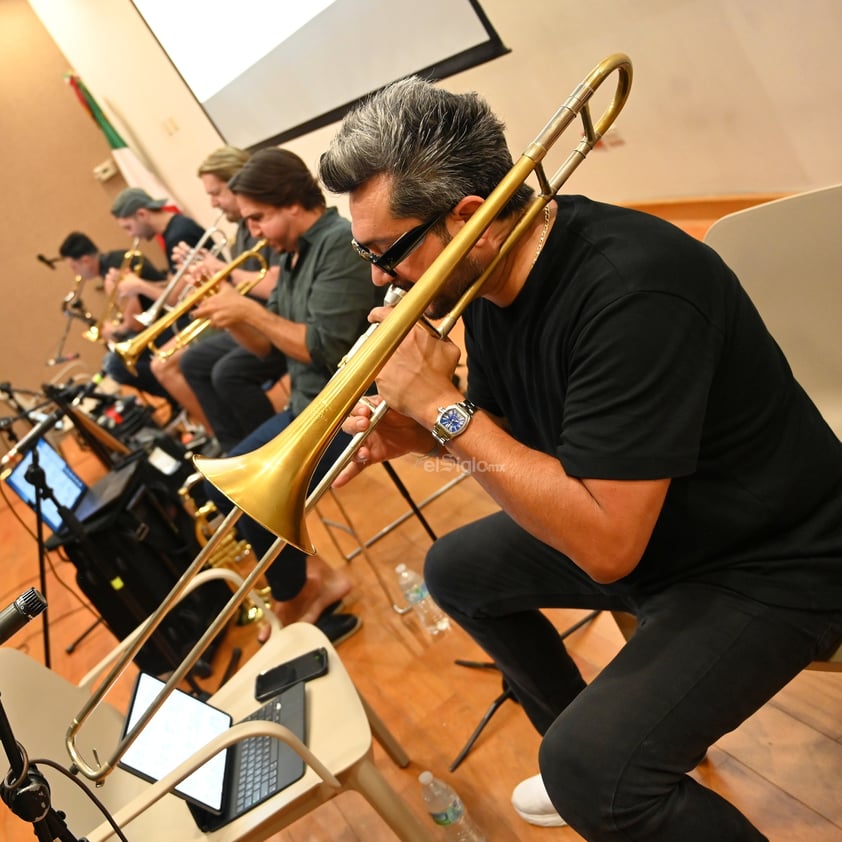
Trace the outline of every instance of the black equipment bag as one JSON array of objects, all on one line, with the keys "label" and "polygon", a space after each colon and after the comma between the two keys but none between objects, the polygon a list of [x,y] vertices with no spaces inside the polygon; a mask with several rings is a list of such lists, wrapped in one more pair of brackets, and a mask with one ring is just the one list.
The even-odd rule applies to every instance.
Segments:
[{"label": "black equipment bag", "polygon": [[[62,542],[65,551],[77,569],[77,583],[115,636],[122,640],[156,609],[200,551],[192,518],[185,510],[171,481],[147,464],[142,464],[137,479],[130,485],[121,501],[104,517],[83,526],[83,533],[66,537]],[[140,669],[157,675],[174,670],[220,612],[231,596],[230,588],[222,581],[211,581],[187,596],[175,607],[134,659]],[[210,645],[194,668],[196,674],[204,678],[211,674],[210,661],[216,646],[224,635],[224,629]]]}]

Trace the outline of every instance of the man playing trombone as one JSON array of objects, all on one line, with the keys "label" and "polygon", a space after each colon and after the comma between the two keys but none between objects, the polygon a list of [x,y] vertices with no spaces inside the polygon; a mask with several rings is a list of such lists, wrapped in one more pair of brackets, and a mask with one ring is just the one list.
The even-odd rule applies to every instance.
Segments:
[{"label": "man playing trombone", "polygon": [[[424,574],[432,596],[491,656],[542,737],[538,775],[515,788],[512,805],[525,820],[542,826],[568,823],[587,840],[758,840],[766,838],[735,807],[688,775],[715,741],[751,715],[812,660],[828,656],[842,640],[842,446],[798,384],[737,279],[710,249],[655,217],[573,196],[540,197],[547,202],[512,244],[507,238],[531,204],[531,190],[522,183],[426,305],[429,317],[442,317],[498,254],[504,254],[464,313],[468,371],[467,399],[451,380],[460,350],[415,324],[377,377],[378,393],[390,409],[338,480],[343,483],[369,463],[412,451],[451,456],[470,471],[503,510],[440,539],[428,553]],[[329,190],[349,194],[355,249],[370,264],[373,281],[410,290],[513,167],[501,123],[476,94],[453,95],[412,78],[389,86],[349,113],[321,161],[320,176]],[[587,686],[542,607],[613,609],[637,615],[637,632],[609,665]],[[361,402],[345,425],[347,433],[366,430],[372,409]],[[398,319],[409,294],[393,309],[374,309],[372,321]]]}]

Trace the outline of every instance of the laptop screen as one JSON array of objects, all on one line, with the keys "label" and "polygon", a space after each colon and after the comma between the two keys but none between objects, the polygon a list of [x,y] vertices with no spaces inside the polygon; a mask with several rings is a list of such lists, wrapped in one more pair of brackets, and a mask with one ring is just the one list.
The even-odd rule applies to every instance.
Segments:
[{"label": "laptop screen", "polygon": [[[83,480],[75,473],[64,459],[43,437],[36,444],[38,463],[44,474],[46,485],[62,506],[72,510],[87,489]],[[29,450],[6,478],[7,483],[18,496],[34,510],[35,506],[35,487],[26,477],[26,473],[33,460],[33,450]],[[54,533],[59,533],[64,522],[53,499],[42,498],[42,516],[45,523]]]},{"label": "laptop screen", "polygon": [[[218,735],[228,730],[232,722],[230,715],[177,689],[171,693],[122,757],[120,766],[150,781],[156,781],[163,777]],[[228,750],[223,750],[175,787],[178,794],[214,812],[220,812],[223,804]],[[126,733],[132,728],[152,703],[163,685],[162,681],[145,673],[139,673],[126,721]]]}]

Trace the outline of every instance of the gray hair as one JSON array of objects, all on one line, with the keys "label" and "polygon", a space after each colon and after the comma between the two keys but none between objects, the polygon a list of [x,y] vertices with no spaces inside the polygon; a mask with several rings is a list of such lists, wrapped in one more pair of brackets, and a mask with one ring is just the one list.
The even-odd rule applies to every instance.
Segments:
[{"label": "gray hair", "polygon": [[[390,177],[393,183],[390,210],[397,217],[429,218],[437,213],[445,213],[466,196],[475,194],[485,199],[513,165],[506,142],[503,123],[493,114],[485,101],[475,93],[453,94],[417,77],[410,77],[387,86],[357,106],[345,117],[337,134],[320,160],[320,177],[326,188],[336,193],[350,193],[375,176],[382,174]],[[532,194],[532,189],[523,184],[504,208],[503,216],[511,215],[524,206]]]}]

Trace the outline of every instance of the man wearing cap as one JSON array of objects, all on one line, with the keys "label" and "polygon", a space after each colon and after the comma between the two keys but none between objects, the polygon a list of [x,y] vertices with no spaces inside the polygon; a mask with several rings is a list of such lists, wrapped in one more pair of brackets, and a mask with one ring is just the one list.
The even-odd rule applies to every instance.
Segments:
[{"label": "man wearing cap", "polygon": [[[140,238],[148,241],[157,238],[163,247],[170,272],[174,273],[178,268],[173,253],[179,243],[183,242],[191,247],[200,241],[204,233],[203,228],[190,218],[167,206],[167,199],[154,199],[142,188],[133,187],[123,190],[114,201],[111,211],[121,228],[134,238]],[[124,292],[148,296],[154,300],[161,290],[153,286],[142,287],[132,284],[133,288]]]},{"label": "man wearing cap", "polygon": [[[147,240],[158,238],[164,249],[170,273],[176,272],[178,267],[173,256],[174,249],[181,242],[193,247],[203,238],[204,230],[194,220],[168,207],[166,199],[154,199],[142,188],[132,187],[122,191],[114,201],[111,211],[120,226],[132,237]],[[113,289],[112,284],[120,282],[119,299],[124,318],[114,337],[127,338],[139,327],[132,318],[152,304],[163,291],[164,284],[149,282],[133,275],[119,279],[110,274],[105,279],[107,294]],[[150,353],[147,348],[136,363],[137,375],[130,374],[119,356],[109,351],[103,363],[106,371],[117,383],[132,386],[150,394],[166,397],[175,410],[177,404],[152,373],[150,367]],[[176,288],[170,292],[169,304],[177,300],[180,290]],[[169,330],[157,338],[164,342],[173,331]]]}]

